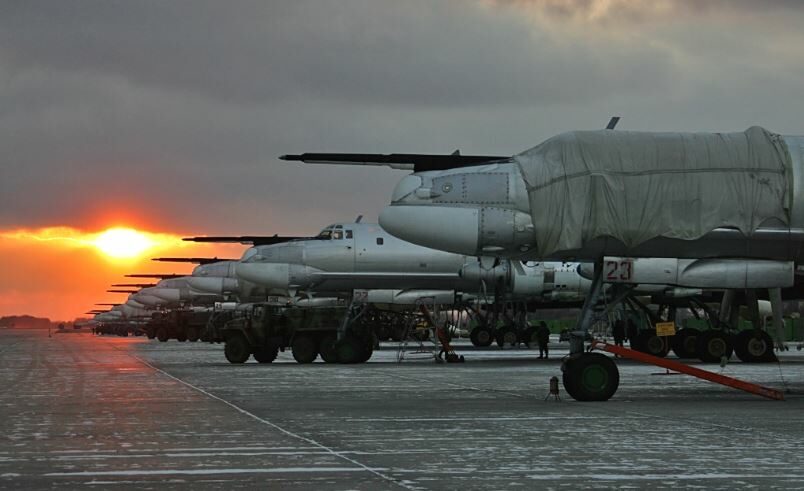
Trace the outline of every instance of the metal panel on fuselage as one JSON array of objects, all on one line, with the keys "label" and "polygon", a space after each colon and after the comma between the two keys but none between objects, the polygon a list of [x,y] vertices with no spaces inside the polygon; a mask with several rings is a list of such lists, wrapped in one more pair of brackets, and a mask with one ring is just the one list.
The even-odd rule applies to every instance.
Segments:
[{"label": "metal panel on fuselage", "polygon": [[334,271],[351,272],[355,270],[355,242],[354,238],[348,238],[346,232],[352,230],[351,227],[333,231],[333,238],[329,240],[312,240],[304,241],[304,254],[302,260],[295,262],[326,271]]},{"label": "metal panel on fuselage", "polygon": [[355,271],[363,272],[422,273],[457,273],[463,265],[465,257],[461,255],[444,252],[414,245],[400,240],[385,232],[378,224],[360,224],[354,229],[355,236],[356,254]]}]

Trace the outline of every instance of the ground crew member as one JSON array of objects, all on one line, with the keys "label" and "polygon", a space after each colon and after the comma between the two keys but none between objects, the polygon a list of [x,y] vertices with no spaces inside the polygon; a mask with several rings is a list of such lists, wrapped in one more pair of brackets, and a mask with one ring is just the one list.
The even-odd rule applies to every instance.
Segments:
[{"label": "ground crew member", "polygon": [[623,347],[626,333],[625,330],[625,322],[621,319],[617,319],[614,323],[612,330],[612,335],[614,339],[614,344],[617,346]]},{"label": "ground crew member", "polygon": [[638,337],[638,330],[636,325],[632,318],[627,320],[627,336],[629,340],[629,344],[633,347],[637,337]]},{"label": "ground crew member", "polygon": [[545,321],[540,321],[538,329],[537,327],[536,335],[540,353],[539,359],[545,358],[544,359],[548,358],[548,347],[550,331]]}]

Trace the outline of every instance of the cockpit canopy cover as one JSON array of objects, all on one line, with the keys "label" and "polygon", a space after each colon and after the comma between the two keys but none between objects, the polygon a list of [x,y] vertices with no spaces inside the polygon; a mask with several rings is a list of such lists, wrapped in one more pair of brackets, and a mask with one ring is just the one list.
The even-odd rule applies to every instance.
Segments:
[{"label": "cockpit canopy cover", "polygon": [[719,227],[734,227],[747,235],[771,218],[789,224],[791,160],[785,144],[780,136],[756,126],[738,133],[656,133],[601,130],[562,133],[514,157],[526,181],[538,252],[545,255],[558,251],[577,249],[585,242],[601,236],[611,236],[632,247],[658,236],[683,239],[696,239]]}]

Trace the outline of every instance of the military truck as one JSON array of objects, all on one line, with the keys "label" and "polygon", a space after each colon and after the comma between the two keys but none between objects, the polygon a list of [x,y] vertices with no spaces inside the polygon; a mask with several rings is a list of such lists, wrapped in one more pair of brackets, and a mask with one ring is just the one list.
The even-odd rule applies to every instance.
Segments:
[{"label": "military truck", "polygon": [[211,309],[193,309],[179,309],[161,312],[155,312],[150,320],[145,327],[146,334],[149,339],[157,339],[162,342],[164,342],[170,339],[175,339],[181,342],[188,341],[194,342],[199,340],[204,332],[211,313]]},{"label": "military truck", "polygon": [[290,348],[294,359],[299,363],[311,363],[320,355],[323,361],[329,363],[363,363],[372,356],[374,345],[374,336],[367,324],[357,321],[349,323],[339,337],[348,308],[344,307],[313,307],[279,306],[270,304],[258,303],[240,311],[238,315],[211,334],[212,339],[222,339],[225,344],[224,354],[230,363],[244,363],[252,356],[260,363],[272,363],[280,351]]}]

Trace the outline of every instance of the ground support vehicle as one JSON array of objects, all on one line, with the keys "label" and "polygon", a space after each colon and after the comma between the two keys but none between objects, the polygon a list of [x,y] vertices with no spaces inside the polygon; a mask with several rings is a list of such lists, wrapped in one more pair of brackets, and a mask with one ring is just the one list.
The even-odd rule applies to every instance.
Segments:
[{"label": "ground support vehicle", "polygon": [[320,355],[323,361],[329,363],[359,363],[367,361],[373,353],[375,337],[369,324],[360,321],[359,315],[348,315],[350,309],[343,307],[312,307],[280,306],[256,302],[240,310],[219,328],[212,326],[210,336],[211,340],[222,340],[225,344],[224,354],[230,363],[243,363],[253,356],[259,363],[269,363],[275,360],[279,351],[290,348],[294,359],[299,363],[311,363]]}]

